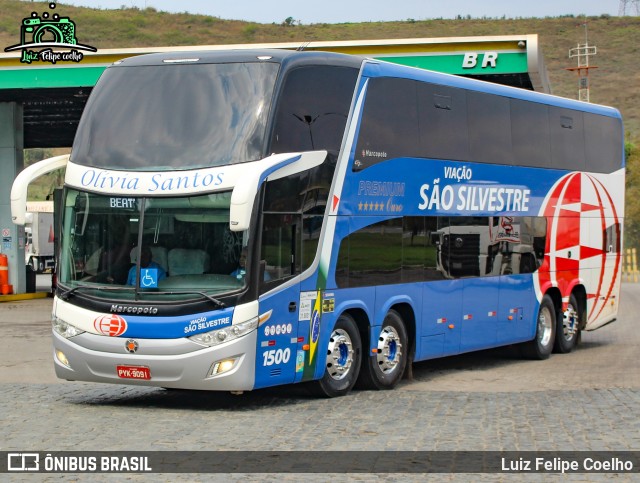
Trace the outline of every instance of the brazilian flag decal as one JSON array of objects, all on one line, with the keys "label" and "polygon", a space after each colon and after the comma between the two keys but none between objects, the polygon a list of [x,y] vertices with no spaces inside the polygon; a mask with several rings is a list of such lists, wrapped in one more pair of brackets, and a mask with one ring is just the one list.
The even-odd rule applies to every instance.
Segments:
[{"label": "brazilian flag decal", "polygon": [[303,373],[303,380],[312,379],[314,374],[317,361],[317,348],[320,332],[320,327],[322,311],[322,304],[321,302],[322,292],[318,290],[311,315],[310,322],[309,347],[307,364],[305,365]]}]

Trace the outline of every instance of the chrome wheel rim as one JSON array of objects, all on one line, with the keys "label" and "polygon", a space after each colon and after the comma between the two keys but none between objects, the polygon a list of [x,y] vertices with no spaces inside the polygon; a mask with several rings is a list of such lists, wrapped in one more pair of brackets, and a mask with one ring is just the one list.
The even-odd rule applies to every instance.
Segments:
[{"label": "chrome wheel rim", "polygon": [[391,373],[397,368],[402,356],[402,344],[398,333],[394,327],[387,326],[383,328],[378,340],[377,353],[377,360],[378,366],[382,373],[387,374]]},{"label": "chrome wheel rim", "polygon": [[537,327],[538,335],[538,343],[543,347],[547,347],[551,340],[552,330],[552,320],[551,313],[548,307],[542,307],[539,314],[538,319]]},{"label": "chrome wheel rim", "polygon": [[345,330],[341,329],[336,329],[331,333],[327,354],[327,359],[326,368],[330,377],[335,380],[343,380],[349,373],[353,364],[353,356],[354,352],[351,338]]},{"label": "chrome wheel rim", "polygon": [[578,325],[578,314],[574,307],[570,303],[567,308],[563,313],[563,335],[566,341],[571,341],[577,331]]}]

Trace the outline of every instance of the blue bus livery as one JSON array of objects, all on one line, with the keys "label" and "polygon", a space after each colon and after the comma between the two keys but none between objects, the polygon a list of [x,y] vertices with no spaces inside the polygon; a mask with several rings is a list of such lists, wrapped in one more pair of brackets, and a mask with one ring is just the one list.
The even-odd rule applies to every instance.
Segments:
[{"label": "blue bus livery", "polygon": [[[616,109],[337,53],[268,51],[157,54],[127,59],[107,68],[85,108],[66,169],[56,295],[52,312],[56,375],[62,379],[241,392],[274,385],[311,381],[322,395],[340,396],[355,387],[382,389],[395,387],[411,362],[516,343],[527,358],[545,359],[552,352],[571,352],[582,330],[593,330],[615,319],[618,305],[624,201],[623,123]],[[143,245],[151,249],[153,262],[168,275],[149,284],[126,285],[127,274],[133,266],[138,280],[152,272],[138,256]]]}]

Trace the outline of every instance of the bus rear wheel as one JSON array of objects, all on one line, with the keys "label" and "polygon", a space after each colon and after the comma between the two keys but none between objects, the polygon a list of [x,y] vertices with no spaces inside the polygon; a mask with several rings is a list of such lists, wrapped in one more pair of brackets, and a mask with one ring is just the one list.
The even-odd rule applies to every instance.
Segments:
[{"label": "bus rear wheel", "polygon": [[385,317],[377,343],[376,352],[371,355],[364,360],[358,383],[359,387],[367,389],[393,389],[401,379],[407,365],[408,337],[404,323],[399,313],[394,310],[390,310]]},{"label": "bus rear wheel", "polygon": [[346,395],[353,387],[357,379],[361,363],[361,340],[359,331],[355,321],[349,314],[342,314],[338,319],[330,336],[326,352],[326,367],[322,378],[316,382],[316,393],[322,396],[335,397]]},{"label": "bus rear wheel", "polygon": [[540,305],[536,323],[536,334],[534,339],[521,345],[521,352],[525,358],[540,360],[547,359],[550,355],[553,349],[555,339],[556,321],[556,309],[552,299],[549,295],[544,295]]},{"label": "bus rear wheel", "polygon": [[578,343],[580,335],[580,328],[582,317],[577,298],[574,294],[571,294],[567,309],[559,315],[557,322],[555,343],[554,348],[554,352],[561,353],[568,353],[572,351]]}]

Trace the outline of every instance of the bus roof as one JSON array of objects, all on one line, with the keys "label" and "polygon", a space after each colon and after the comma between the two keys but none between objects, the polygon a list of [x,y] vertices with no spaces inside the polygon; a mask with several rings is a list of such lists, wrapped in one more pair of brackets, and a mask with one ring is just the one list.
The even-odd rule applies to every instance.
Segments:
[{"label": "bus roof", "polygon": [[365,57],[329,52],[311,51],[298,51],[271,49],[254,49],[248,50],[238,49],[236,50],[219,50],[157,53],[132,57],[116,62],[114,66],[162,65],[184,63],[232,63],[269,61],[284,64],[299,62],[304,63],[335,65],[341,65],[359,68]]},{"label": "bus roof", "polygon": [[465,77],[448,74],[357,56],[330,52],[314,51],[298,51],[274,49],[234,49],[226,50],[167,52],[131,57],[118,62],[112,67],[127,66],[172,65],[180,63],[204,64],[209,63],[259,62],[266,61],[279,63],[288,69],[304,64],[344,66],[363,69],[363,75],[370,77],[382,76],[408,78],[458,88],[471,90],[550,105],[622,119],[619,111],[611,107],[588,103],[552,95]]},{"label": "bus roof", "polygon": [[396,77],[413,79],[457,88],[470,90],[554,106],[597,114],[621,119],[620,111],[612,107],[599,105],[547,94],[470,78],[405,66],[379,60],[367,59],[363,66],[363,75],[370,77]]}]

